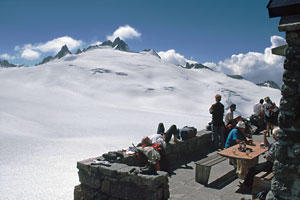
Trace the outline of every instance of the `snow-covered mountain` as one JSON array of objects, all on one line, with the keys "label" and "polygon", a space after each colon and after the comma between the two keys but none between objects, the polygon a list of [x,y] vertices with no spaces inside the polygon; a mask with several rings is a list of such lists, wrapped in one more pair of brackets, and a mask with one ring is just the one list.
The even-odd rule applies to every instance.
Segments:
[{"label": "snow-covered mountain", "polygon": [[110,150],[121,149],[139,141],[144,136],[154,133],[159,122],[164,122],[166,127],[175,124],[179,127],[186,125],[196,126],[200,131],[211,119],[208,109],[213,102],[215,94],[219,93],[223,97],[222,101],[226,108],[232,103],[237,104],[237,112],[246,117],[252,113],[252,106],[262,98],[268,96],[279,105],[280,91],[272,88],[260,87],[249,81],[233,79],[224,74],[204,68],[194,68],[188,69],[164,62],[158,57],[152,53],[136,53],[118,50],[110,46],[99,46],[75,55],[68,54],[62,57],[34,67],[6,68],[1,68],[0,73],[0,138],[0,169],[1,173],[0,186],[1,198],[8,200],[17,199],[73,199],[73,187],[78,183],[76,161],[99,155]]},{"label": "snow-covered mountain", "polygon": [[280,91],[280,87],[273,81],[267,80],[269,81],[264,81],[263,83],[259,83],[256,85],[261,86],[268,87],[276,89],[279,89]]}]

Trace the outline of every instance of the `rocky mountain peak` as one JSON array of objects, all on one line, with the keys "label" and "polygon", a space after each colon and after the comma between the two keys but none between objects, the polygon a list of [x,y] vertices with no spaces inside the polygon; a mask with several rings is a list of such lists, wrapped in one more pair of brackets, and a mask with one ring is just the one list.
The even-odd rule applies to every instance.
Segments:
[{"label": "rocky mountain peak", "polygon": [[214,71],[212,69],[206,66],[199,63],[193,63],[191,64],[187,62],[185,68],[189,69],[193,69],[191,68],[196,69],[208,69],[212,71]]},{"label": "rocky mountain peak", "polygon": [[82,53],[82,50],[79,48],[76,52],[75,54],[79,54]]},{"label": "rocky mountain peak", "polygon": [[68,45],[64,45],[54,58],[58,58],[59,59],[63,57],[68,54],[72,54],[69,50],[67,46]]},{"label": "rocky mountain peak", "polygon": [[112,46],[113,48],[124,51],[129,51],[129,48],[127,44],[122,40],[118,37],[113,41]]},{"label": "rocky mountain peak", "polygon": [[153,55],[161,59],[161,58],[154,49],[146,49],[144,50],[143,51],[143,52]]},{"label": "rocky mountain peak", "polygon": [[129,51],[129,48],[127,44],[122,40],[118,37],[113,41],[113,42],[109,40],[106,41],[101,44],[100,46],[110,46],[114,48],[115,49],[117,49],[123,51]]},{"label": "rocky mountain peak", "polygon": [[262,83],[255,84],[259,86],[274,88],[275,89],[280,89],[280,87],[273,81],[267,80],[269,81],[265,81]]},{"label": "rocky mountain peak", "polygon": [[16,67],[18,66],[10,63],[6,60],[1,60],[0,58],[0,67]]},{"label": "rocky mountain peak", "polygon": [[39,65],[44,64],[52,60],[53,58],[53,56],[48,56],[42,60],[43,61],[35,65]]}]

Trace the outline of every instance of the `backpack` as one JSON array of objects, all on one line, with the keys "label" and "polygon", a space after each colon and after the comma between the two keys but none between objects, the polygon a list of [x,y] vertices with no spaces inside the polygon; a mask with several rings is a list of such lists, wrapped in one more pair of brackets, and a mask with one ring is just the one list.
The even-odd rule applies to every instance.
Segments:
[{"label": "backpack", "polygon": [[185,140],[192,137],[196,136],[197,132],[197,129],[194,127],[184,126],[180,131],[181,136],[182,140]]}]

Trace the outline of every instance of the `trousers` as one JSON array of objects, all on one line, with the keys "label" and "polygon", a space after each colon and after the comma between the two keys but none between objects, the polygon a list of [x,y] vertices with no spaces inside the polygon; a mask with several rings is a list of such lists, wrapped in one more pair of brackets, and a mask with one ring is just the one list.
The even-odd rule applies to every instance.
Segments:
[{"label": "trousers", "polygon": [[165,132],[164,124],[163,123],[159,123],[157,131],[157,135],[158,134],[164,135],[165,139],[165,142],[168,143],[170,143],[168,142],[172,139],[171,138],[173,134],[175,138],[176,135],[178,135],[178,131],[176,125],[171,125],[169,129]]}]

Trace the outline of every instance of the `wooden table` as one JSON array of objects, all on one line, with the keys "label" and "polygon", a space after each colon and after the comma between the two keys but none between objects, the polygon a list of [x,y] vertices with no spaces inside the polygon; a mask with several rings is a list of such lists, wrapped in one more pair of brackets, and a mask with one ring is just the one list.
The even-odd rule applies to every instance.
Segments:
[{"label": "wooden table", "polygon": [[[253,144],[251,145],[246,144],[246,148],[249,148],[253,150],[247,156],[246,152],[242,152],[238,150],[239,146],[239,144],[237,144],[231,147],[226,149],[219,152],[217,153],[220,155],[226,157],[237,159],[237,167],[236,171],[239,177],[239,178],[244,179],[250,167],[255,166],[258,162],[259,155],[260,155],[264,153],[268,150],[267,148],[263,148],[260,146],[260,142],[253,141]],[[235,149],[235,153],[234,151],[233,149]]]},{"label": "wooden table", "polygon": [[[253,141],[253,145],[248,145],[247,143],[246,148],[252,149],[252,153],[251,151],[249,155],[246,155],[246,152],[242,152],[238,150],[239,146],[239,144],[237,144],[233,146],[223,150],[217,153],[225,157],[241,159],[246,160],[251,160],[266,152],[268,150],[267,148],[263,148],[260,146],[260,142]],[[235,149],[235,153],[234,154],[233,149]]]}]

